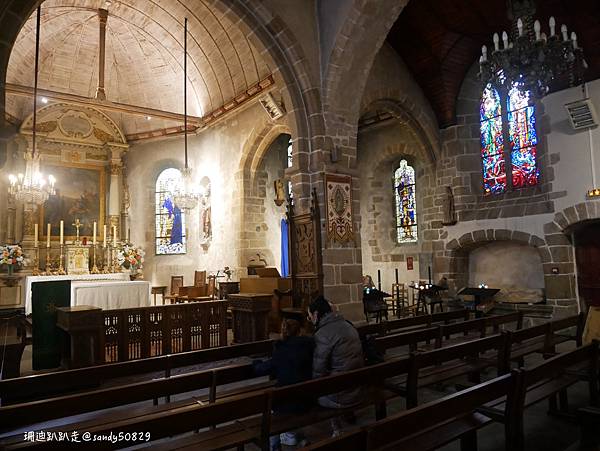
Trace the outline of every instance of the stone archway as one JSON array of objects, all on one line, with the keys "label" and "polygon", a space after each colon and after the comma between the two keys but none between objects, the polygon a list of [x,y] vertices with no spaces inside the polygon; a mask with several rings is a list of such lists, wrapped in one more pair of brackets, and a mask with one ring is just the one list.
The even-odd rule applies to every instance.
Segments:
[{"label": "stone archway", "polygon": [[268,121],[247,139],[243,149],[239,169],[235,176],[237,188],[237,192],[234,196],[237,204],[236,208],[237,212],[235,216],[239,233],[236,245],[239,269],[243,271],[247,264],[250,255],[254,256],[257,252],[266,252],[267,243],[265,239],[260,237],[261,232],[257,231],[264,222],[264,216],[266,192],[270,187],[266,185],[266,174],[259,170],[263,159],[276,139],[283,134],[291,135],[291,129],[285,124],[278,124]]},{"label": "stone archway", "polygon": [[[582,202],[564,209],[554,215],[554,219],[544,225],[544,233],[548,248],[548,265],[545,265],[545,277],[548,291],[553,297],[548,300],[554,302],[556,306],[568,307],[576,304],[577,300],[576,271],[573,246],[571,240],[571,233],[575,225],[588,221],[600,219],[600,206],[595,202]],[[553,269],[558,271],[557,275],[553,273]]]},{"label": "stone archway", "polygon": [[[434,267],[436,272],[448,278],[451,289],[456,290],[461,287],[467,286],[469,274],[469,252],[477,248],[495,241],[519,243],[527,245],[537,249],[541,259],[544,277],[546,304],[553,308],[554,316],[565,316],[577,311],[574,289],[574,272],[573,265],[563,265],[563,260],[572,259],[570,249],[558,252],[550,250],[554,247],[555,238],[543,239],[533,234],[520,231],[503,229],[482,229],[467,233],[448,242],[444,256],[438,256],[434,258]],[[558,268],[558,274],[553,274],[553,268]]]}]

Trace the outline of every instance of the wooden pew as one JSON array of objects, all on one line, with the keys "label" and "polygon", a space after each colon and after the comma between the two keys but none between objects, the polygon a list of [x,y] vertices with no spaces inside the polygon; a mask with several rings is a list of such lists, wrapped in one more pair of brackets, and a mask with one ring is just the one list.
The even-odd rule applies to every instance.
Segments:
[{"label": "wooden pew", "polygon": [[[461,450],[473,451],[477,449],[476,431],[498,419],[505,420],[505,449],[512,451],[523,450],[523,412],[526,407],[547,397],[577,380],[578,375],[568,371],[569,367],[585,368],[592,406],[599,404],[598,372],[598,342],[591,344],[557,356],[529,369],[513,370],[513,372],[426,404],[394,415],[364,427],[350,431],[339,437],[328,439],[309,446],[303,450],[332,451],[336,450],[353,451],[393,450],[402,449],[414,451],[427,451],[439,448],[457,439],[461,439]],[[481,405],[496,405],[495,410]]]},{"label": "wooden pew", "polygon": [[370,335],[385,335],[390,333],[399,332],[403,329],[420,328],[426,328],[438,323],[447,323],[454,320],[466,320],[470,318],[471,312],[465,309],[461,309],[452,311],[427,315],[422,315],[405,318],[374,324],[370,324],[358,326],[357,329],[361,338]]},{"label": "wooden pew", "polygon": [[[344,411],[339,409],[328,409],[317,407],[305,415],[282,416],[270,418],[271,407],[273,403],[284,402],[294,399],[306,399],[308,392],[314,397],[364,385],[367,380],[371,386],[366,394],[362,405],[353,407],[353,409],[370,406],[375,406],[377,419],[385,416],[385,402],[396,394],[381,388],[384,379],[408,372],[409,359],[397,359],[391,361],[290,386],[271,389],[254,391],[248,394],[232,396],[204,405],[197,403],[178,403],[151,408],[133,409],[129,415],[100,414],[82,422],[67,424],[47,430],[74,431],[86,431],[97,434],[140,431],[151,431],[153,440],[235,420],[247,441],[255,441],[261,436],[264,440],[265,415],[269,415],[268,430],[272,433],[284,432],[290,423],[304,425],[339,415]],[[236,411],[238,406],[237,402],[245,396],[254,396],[252,402],[256,404],[258,394],[268,395],[268,411],[254,406],[254,416],[249,420],[239,420],[242,416],[250,416],[249,411],[250,407],[244,407],[244,415]],[[193,442],[197,449],[221,449],[207,446],[207,435],[212,439],[215,433],[213,430],[194,435],[195,438],[185,437],[178,439],[188,446]],[[23,436],[20,434],[2,443],[6,449],[19,449],[25,446],[22,440]],[[236,443],[229,443],[226,437],[221,437],[223,449],[232,446],[238,446],[240,438],[236,438]],[[227,433],[237,437],[237,430],[232,426],[225,426],[229,428]],[[185,428],[179,424],[169,430],[170,421],[181,421]],[[165,449],[172,449],[174,440],[170,440]],[[226,408],[231,410],[230,416],[223,416]],[[208,413],[214,408],[218,413],[213,416]],[[200,418],[199,422],[193,422],[196,415]],[[26,447],[37,447],[35,443]]]},{"label": "wooden pew", "polygon": [[71,370],[28,376],[0,381],[0,397],[3,405],[20,401],[41,399],[61,393],[70,393],[99,387],[103,383],[109,382],[113,379],[162,372],[166,378],[170,377],[172,369],[188,366],[253,355],[270,355],[274,343],[270,340],[258,342],[166,355],[131,361],[107,364]]},{"label": "wooden pew", "polygon": [[599,383],[599,363],[598,340],[592,343],[553,357],[535,366],[513,370],[512,375],[516,378],[515,389],[504,399],[490,403],[478,410],[485,415],[506,425],[507,429],[507,450],[519,451],[524,449],[524,410],[528,407],[546,399],[550,399],[558,393],[564,393],[566,389],[581,380],[585,380],[588,384],[591,406],[600,406]]}]

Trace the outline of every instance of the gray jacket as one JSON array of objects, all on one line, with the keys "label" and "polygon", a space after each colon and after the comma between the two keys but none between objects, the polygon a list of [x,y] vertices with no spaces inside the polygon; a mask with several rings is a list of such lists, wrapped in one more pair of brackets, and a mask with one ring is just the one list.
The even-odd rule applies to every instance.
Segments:
[{"label": "gray jacket", "polygon": [[[355,328],[340,315],[330,312],[320,319],[317,329],[314,335],[315,345],[313,357],[313,378],[321,377],[363,367],[364,361],[361,342],[358,333]],[[359,388],[329,395],[319,399],[319,404],[331,407],[346,407],[359,403],[361,399],[361,392]]]}]

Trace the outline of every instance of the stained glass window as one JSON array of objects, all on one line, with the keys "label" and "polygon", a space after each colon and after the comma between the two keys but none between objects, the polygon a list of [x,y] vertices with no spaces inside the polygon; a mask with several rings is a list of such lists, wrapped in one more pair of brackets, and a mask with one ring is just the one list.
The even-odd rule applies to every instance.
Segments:
[{"label": "stained glass window", "polygon": [[507,103],[508,111],[509,137],[511,146],[512,182],[514,188],[518,188],[537,185],[539,178],[539,171],[536,162],[536,154],[537,136],[535,126],[535,107],[529,105],[529,92],[522,92],[516,84],[508,93]]},{"label": "stained glass window", "polygon": [[[530,105],[530,92],[520,90],[516,83],[508,93],[501,94],[488,83],[483,93],[480,108],[481,153],[483,172],[484,193],[487,195],[505,192],[507,187],[507,166],[510,170],[513,189],[536,185],[539,180],[539,171],[536,161],[537,136],[535,126],[535,106]],[[504,136],[508,136],[510,153],[510,161],[506,161],[504,150]],[[506,113],[503,114],[502,105],[506,105]]]},{"label": "stained glass window", "polygon": [[414,168],[409,165],[406,160],[401,160],[399,166],[396,170],[394,176],[394,185],[396,201],[396,209],[397,239],[398,243],[417,242],[417,223],[415,185],[415,173]]},{"label": "stained glass window", "polygon": [[290,137],[287,148],[287,166],[288,168],[292,167],[293,162],[292,155],[292,141],[291,137]]},{"label": "stained glass window", "polygon": [[155,197],[155,211],[156,255],[182,254],[186,253],[185,215],[174,202],[173,197],[173,192],[181,182],[182,175],[178,169],[173,168],[169,168],[162,171],[158,177],[156,182]]},{"label": "stained glass window", "polygon": [[503,152],[504,150],[504,143],[502,125],[502,111],[499,92],[488,83],[483,93],[480,108],[481,154],[483,167],[484,194],[490,194],[503,193],[506,189],[506,175]]}]

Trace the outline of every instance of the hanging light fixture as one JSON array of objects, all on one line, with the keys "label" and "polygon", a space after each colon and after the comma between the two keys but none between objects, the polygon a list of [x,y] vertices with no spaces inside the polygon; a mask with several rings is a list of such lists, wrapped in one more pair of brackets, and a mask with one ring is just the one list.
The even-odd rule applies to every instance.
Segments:
[{"label": "hanging light fixture", "polygon": [[32,145],[31,152],[26,152],[25,156],[26,164],[25,174],[20,173],[16,176],[12,174],[9,177],[9,194],[13,196],[19,201],[23,202],[26,206],[41,205],[47,200],[49,196],[55,194],[55,179],[52,175],[48,176],[48,182],[40,171],[40,155],[36,151],[37,102],[38,78],[39,54],[40,32],[40,18],[41,8],[39,5],[37,11],[36,34],[34,89],[33,121],[32,130]]},{"label": "hanging light fixture", "polygon": [[480,60],[480,79],[486,83],[490,82],[499,87],[510,89],[516,84],[522,91],[530,91],[536,98],[542,98],[549,92],[550,84],[557,78],[567,77],[571,87],[584,82],[583,74],[587,67],[582,50],[578,45],[577,36],[573,31],[569,36],[567,26],[563,24],[558,35],[554,17],[549,18],[549,37],[543,32],[539,20],[533,20],[536,9],[534,0],[508,0],[508,16],[511,21],[510,33],[504,31],[501,36],[496,32],[493,37],[494,48],[490,52],[484,44]]},{"label": "hanging light fixture", "polygon": [[180,209],[188,211],[194,209],[199,201],[200,195],[197,187],[192,178],[192,171],[188,164],[188,144],[187,105],[187,25],[188,19],[185,17],[184,28],[184,145],[185,165],[182,174],[181,181],[173,193],[173,198],[175,203]]}]

